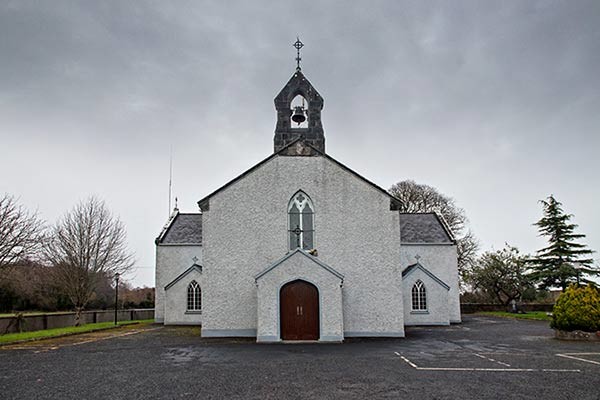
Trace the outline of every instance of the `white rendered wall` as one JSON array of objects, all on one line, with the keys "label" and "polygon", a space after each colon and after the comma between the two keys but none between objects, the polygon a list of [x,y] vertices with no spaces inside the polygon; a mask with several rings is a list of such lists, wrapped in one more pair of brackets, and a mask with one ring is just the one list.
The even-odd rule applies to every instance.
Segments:
[{"label": "white rendered wall", "polygon": [[[405,318],[405,325],[450,325],[449,317],[448,290],[422,271],[421,269],[416,269],[404,278],[403,285],[403,293],[405,308],[404,312]],[[425,286],[426,290],[427,309],[425,312],[412,310],[412,286],[420,279]]]},{"label": "white rendered wall", "polygon": [[164,325],[201,325],[202,317],[201,313],[196,311],[192,312],[187,312],[187,289],[189,284],[194,280],[200,285],[202,297],[204,290],[204,283],[202,273],[196,270],[192,270],[186,275],[167,290],[165,294],[165,312]]},{"label": "white rendered wall", "polygon": [[[401,261],[403,270],[410,265],[415,264],[417,260],[415,256],[419,255],[419,263],[449,286],[448,297],[448,305],[449,319],[451,323],[461,323],[460,307],[460,303],[456,245],[411,245],[403,244],[401,247]],[[406,306],[410,309],[410,303]]]},{"label": "white rendered wall", "polygon": [[[165,294],[164,287],[193,265],[194,263],[202,265],[202,246],[198,245],[156,245],[156,252],[155,288],[155,322],[165,322]],[[197,261],[192,260],[197,256]]]},{"label": "white rendered wall", "polygon": [[317,287],[319,294],[319,309],[320,341],[343,341],[343,327],[341,279],[333,274],[304,255],[298,252],[257,280],[258,306],[258,321],[257,342],[272,342],[281,340],[280,331],[280,288],[287,283],[300,279],[311,283]]},{"label": "white rendered wall", "polygon": [[390,197],[323,157],[284,157],[278,156],[248,174],[211,198],[209,210],[203,213],[203,240],[204,274],[207,281],[203,319],[203,333],[224,336],[255,336],[257,325],[257,295],[253,277],[288,252],[288,223],[287,206],[291,197],[300,189],[310,196],[315,208],[315,247],[321,260],[345,276],[343,292],[343,308],[345,336],[404,336],[399,230],[399,215],[397,211],[390,211]]}]

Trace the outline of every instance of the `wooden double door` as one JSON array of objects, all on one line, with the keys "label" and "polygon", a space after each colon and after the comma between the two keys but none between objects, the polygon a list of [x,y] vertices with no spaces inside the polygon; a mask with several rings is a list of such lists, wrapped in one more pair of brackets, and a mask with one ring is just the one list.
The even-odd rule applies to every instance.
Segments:
[{"label": "wooden double door", "polygon": [[280,331],[282,340],[318,340],[320,335],[319,328],[319,296],[318,289],[313,285],[305,281],[297,280],[283,286],[280,291]]}]

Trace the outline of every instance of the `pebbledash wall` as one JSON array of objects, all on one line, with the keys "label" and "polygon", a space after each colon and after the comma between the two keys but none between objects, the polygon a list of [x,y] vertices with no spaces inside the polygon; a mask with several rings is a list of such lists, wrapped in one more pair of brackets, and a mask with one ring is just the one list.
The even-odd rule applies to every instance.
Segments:
[{"label": "pebbledash wall", "polygon": [[[278,324],[278,310],[273,311],[270,322],[260,315],[260,290],[252,286],[254,274],[287,254],[287,203],[299,188],[308,193],[315,203],[315,246],[320,253],[316,260],[330,264],[348,277],[341,291],[343,315],[344,336],[402,336],[403,330],[383,331],[376,320],[383,314],[383,326],[395,317],[401,319],[400,325],[437,325],[460,321],[456,246],[444,232],[434,215],[404,214],[389,210],[389,197],[335,163],[323,157],[295,157],[277,156],[210,198],[210,209],[205,211],[203,225],[200,214],[173,214],[169,223],[157,241],[156,302],[156,321],[168,324],[204,324],[203,335],[208,336],[259,336],[259,340],[270,340],[279,333],[271,329]],[[414,312],[411,308],[411,289],[416,279],[421,279],[427,287],[428,307],[427,312]],[[202,287],[203,313],[186,311],[187,285],[195,279]],[[269,187],[257,194],[255,188],[267,182],[283,182],[279,177],[291,174],[291,179],[302,179],[303,185],[283,184],[285,188],[274,191]],[[214,244],[216,258],[221,254],[221,263],[215,266],[203,261],[202,236],[202,224],[205,230],[204,243]],[[396,305],[400,318],[378,297],[373,298],[373,293],[402,301]],[[402,279],[402,271],[417,261],[429,274],[419,268]],[[206,315],[212,313],[218,317],[216,323],[207,331]],[[337,333],[321,331],[324,339],[335,340]],[[211,238],[205,232],[211,230],[211,220],[219,228]],[[398,220],[402,228],[402,244],[399,238]],[[384,246],[397,252],[379,252]],[[244,287],[241,298],[235,290]],[[226,282],[233,282],[232,289],[227,289]],[[279,197],[278,203],[274,202],[273,192]],[[261,332],[261,324],[271,330]],[[190,271],[192,264],[200,267]],[[384,285],[383,293],[377,285]],[[278,292],[271,301],[278,300]],[[181,223],[182,216],[188,219]],[[252,210],[263,210],[258,214]]]},{"label": "pebbledash wall", "polygon": [[[409,265],[415,264],[416,260],[425,268],[451,288],[447,291],[440,290],[440,286],[429,277],[423,277],[422,273],[414,271],[405,280],[404,287],[405,291],[404,295],[405,299],[410,297],[412,286],[409,281],[417,281],[410,277],[419,276],[426,286],[428,303],[431,308],[428,314],[411,313],[412,304],[406,304],[407,325],[430,324],[442,324],[442,320],[448,323],[461,323],[458,270],[457,265],[457,254],[456,245],[447,243],[433,244],[409,244],[403,243],[401,247],[401,264],[404,270]],[[443,314],[442,304],[447,304],[447,314]]]},{"label": "pebbledash wall", "polygon": [[[202,246],[198,245],[184,244],[158,244],[156,247],[155,304],[155,322],[171,324],[201,324],[201,319],[199,314],[190,315],[185,314],[187,303],[187,285],[192,280],[190,277],[193,273],[185,277],[170,289],[173,293],[169,295],[169,303],[166,302],[165,287],[194,264],[202,265]],[[181,293],[181,286],[185,285],[185,294]],[[169,320],[165,322],[165,313],[169,315]],[[202,291],[205,288],[201,286]]]},{"label": "pebbledash wall", "polygon": [[208,210],[203,212],[203,254],[204,278],[202,323],[204,336],[257,336],[257,290],[254,279],[257,274],[288,252],[288,202],[298,190],[304,191],[312,200],[315,210],[314,223],[315,231],[314,246],[318,251],[318,259],[345,275],[342,292],[344,336],[404,336],[404,324],[400,254],[399,213],[390,209],[390,200],[388,196],[326,158],[321,156],[303,157],[276,156],[210,198]]},{"label": "pebbledash wall", "polygon": [[165,311],[164,323],[168,325],[200,325],[202,322],[202,310],[192,311],[187,310],[187,297],[188,287],[191,282],[195,281],[200,285],[201,291],[205,286],[201,268],[197,263],[194,266],[187,269],[186,273],[174,282],[165,287]]},{"label": "pebbledash wall", "polygon": [[[450,325],[449,315],[448,288],[420,268],[414,268],[410,270],[410,274],[406,275],[403,280],[403,294],[405,305],[404,313],[405,321],[405,325]],[[427,297],[427,310],[412,310],[412,287],[419,280],[423,283],[426,289]]]}]

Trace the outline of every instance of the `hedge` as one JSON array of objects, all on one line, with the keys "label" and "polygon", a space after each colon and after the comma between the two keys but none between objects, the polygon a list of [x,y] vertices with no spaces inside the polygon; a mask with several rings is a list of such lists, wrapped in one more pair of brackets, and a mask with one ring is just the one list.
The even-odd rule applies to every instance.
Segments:
[{"label": "hedge", "polygon": [[593,332],[600,331],[600,290],[593,285],[583,286],[572,285],[568,288],[560,295],[555,304],[553,310],[553,318],[551,324],[551,328],[567,331],[582,330],[580,331]]}]

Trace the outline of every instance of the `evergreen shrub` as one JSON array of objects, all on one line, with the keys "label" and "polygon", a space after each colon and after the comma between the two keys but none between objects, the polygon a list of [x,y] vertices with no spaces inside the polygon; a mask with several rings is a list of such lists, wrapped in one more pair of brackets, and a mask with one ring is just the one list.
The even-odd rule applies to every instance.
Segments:
[{"label": "evergreen shrub", "polygon": [[593,332],[600,331],[600,290],[592,285],[584,286],[571,285],[560,295],[555,304],[553,310],[553,318],[551,324],[552,328],[565,331],[570,331],[579,330],[589,332]]}]

